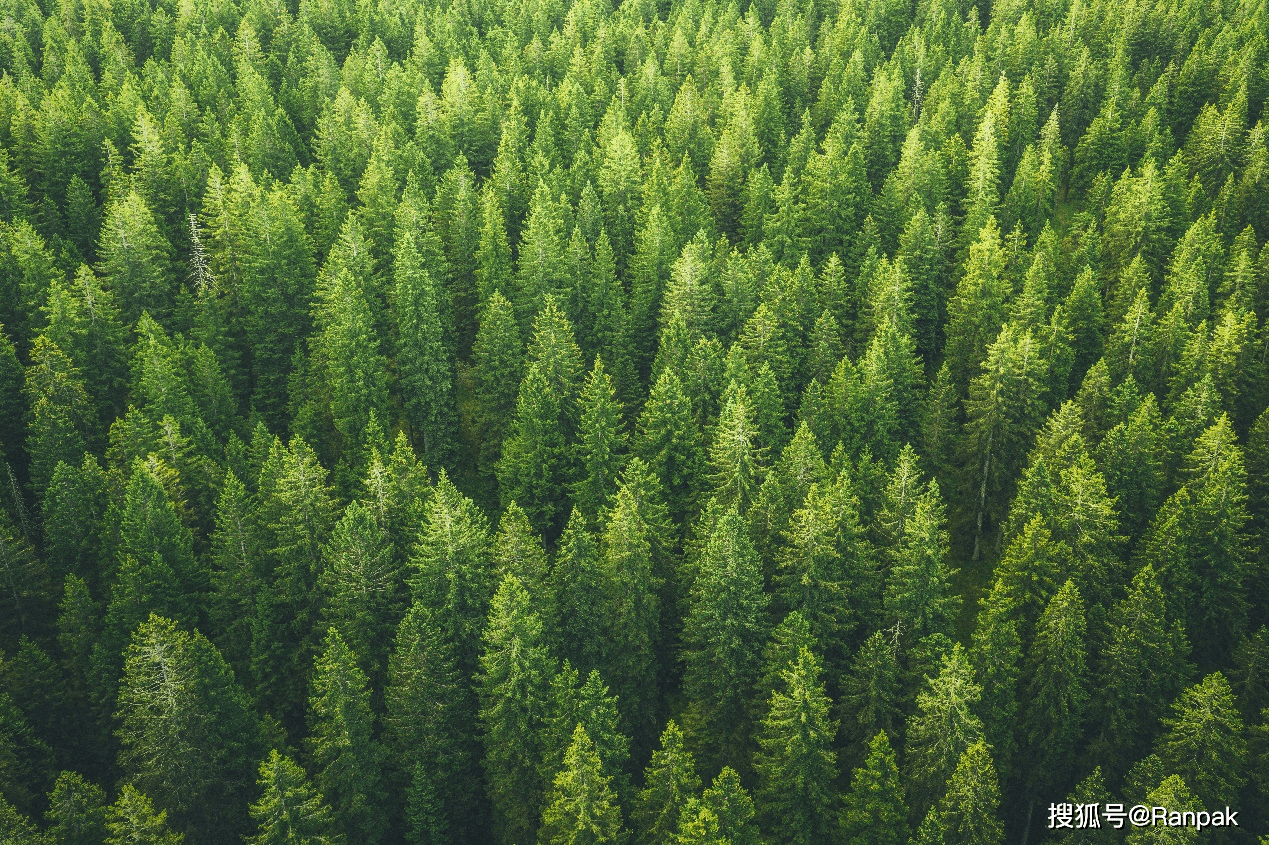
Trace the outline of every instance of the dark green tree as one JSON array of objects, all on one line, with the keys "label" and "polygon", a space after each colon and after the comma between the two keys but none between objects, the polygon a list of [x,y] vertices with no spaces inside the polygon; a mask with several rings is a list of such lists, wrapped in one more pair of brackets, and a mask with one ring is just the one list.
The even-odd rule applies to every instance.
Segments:
[{"label": "dark green tree", "polygon": [[863,765],[853,771],[850,790],[846,796],[841,820],[843,841],[850,845],[904,845],[907,841],[907,810],[894,751],[885,731],[879,731],[870,741],[868,753]]},{"label": "dark green tree", "polygon": [[198,633],[187,634],[172,621],[152,614],[136,629],[126,650],[116,716],[121,750],[118,764],[131,781],[145,788],[175,821],[192,832],[192,840],[203,842],[230,842],[246,831],[245,810],[260,743],[260,730],[246,695],[213,645]]},{"label": "dark green tree", "polygon": [[331,803],[338,832],[348,840],[375,843],[383,833],[385,818],[378,810],[382,795],[382,768],[383,748],[374,735],[368,678],[358,666],[357,658],[334,627],[327,631],[323,650],[314,665],[309,703],[308,755],[315,773],[315,786]]},{"label": "dark green tree", "polygon": [[760,782],[756,795],[759,809],[771,829],[778,830],[778,840],[793,845],[822,842],[833,836],[838,808],[833,783],[837,776],[837,756],[831,745],[838,726],[829,716],[830,705],[821,679],[819,662],[809,649],[802,648],[796,657],[782,672],[782,685],[771,695],[768,712],[757,733],[759,751],[753,763]]},{"label": "dark green tree", "polygon": [[257,833],[245,839],[251,845],[336,845],[343,841],[337,830],[333,813],[320,794],[314,790],[304,770],[293,760],[274,749],[260,764],[257,784],[261,793],[259,799],[250,806],[250,813],[257,826]]},{"label": "dark green tree", "polygon": [[544,788],[540,765],[544,750],[539,744],[549,712],[549,686],[553,671],[550,657],[544,645],[541,620],[531,608],[529,594],[515,575],[507,572],[493,599],[483,639],[484,650],[479,678],[481,703],[480,719],[484,729],[484,764],[489,797],[495,811],[494,828],[499,840],[510,845],[531,836],[534,822],[541,814]]}]

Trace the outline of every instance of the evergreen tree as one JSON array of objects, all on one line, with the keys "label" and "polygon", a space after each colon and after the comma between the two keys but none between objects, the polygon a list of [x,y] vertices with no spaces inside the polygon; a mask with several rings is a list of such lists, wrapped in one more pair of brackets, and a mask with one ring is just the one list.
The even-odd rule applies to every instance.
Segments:
[{"label": "evergreen tree", "polygon": [[124,785],[117,801],[107,810],[106,825],[109,834],[105,840],[106,845],[181,845],[185,839],[184,834],[171,831],[167,826],[167,810],[156,811],[149,798],[129,783]]},{"label": "evergreen tree", "polygon": [[258,826],[258,832],[246,840],[252,845],[333,845],[343,840],[338,834],[331,809],[313,789],[304,770],[290,758],[274,750],[260,763],[258,784],[262,796],[250,806],[251,816]]},{"label": "evergreen tree", "polygon": [[[53,342],[42,336],[36,339],[31,351],[31,364],[26,371],[25,392],[30,410],[26,444],[32,484],[38,495],[42,495],[48,486],[58,463],[64,462],[72,466],[80,466],[84,452],[94,433],[92,425],[93,413],[80,371]],[[5,445],[16,449],[17,443]]]},{"label": "evergreen tree", "polygon": [[698,756],[711,768],[719,759],[733,766],[742,765],[747,727],[745,700],[758,675],[760,646],[767,638],[766,610],[767,598],[763,592],[761,565],[741,518],[734,507],[716,523],[691,586],[689,609],[682,636],[684,643],[684,690],[690,702],[685,720],[701,751]]},{"label": "evergreen tree", "polygon": [[1242,720],[1236,708],[1231,688],[1222,674],[1217,671],[1182,692],[1172,706],[1172,716],[1163,720],[1167,730],[1155,746],[1166,770],[1174,772],[1190,784],[1199,800],[1213,806],[1234,800],[1245,781],[1246,748]]},{"label": "evergreen tree", "polygon": [[1004,840],[1004,830],[998,818],[1000,796],[996,773],[989,751],[984,741],[980,740],[965,748],[947,785],[947,789],[938,805],[940,823],[944,831],[944,841],[956,845],[998,845]]},{"label": "evergreen tree", "polygon": [[1104,690],[1105,706],[1100,738],[1095,746],[1107,761],[1107,769],[1116,772],[1126,770],[1127,766],[1146,752],[1165,712],[1165,704],[1180,692],[1187,674],[1186,658],[1189,648],[1180,622],[1169,623],[1166,611],[1166,600],[1156,572],[1148,564],[1135,575],[1124,600],[1116,604],[1109,617],[1109,629],[1097,688]]},{"label": "evergreen tree", "polygon": [[620,844],[626,841],[628,835],[622,825],[621,809],[612,790],[610,778],[603,774],[603,761],[583,726],[579,724],[574,731],[571,743],[564,759],[564,767],[555,779],[550,799],[542,814],[542,825],[537,836],[540,845]]},{"label": "evergreen tree", "polygon": [[879,731],[872,739],[863,766],[854,770],[850,790],[846,797],[841,821],[843,841],[851,845],[903,845],[907,840],[907,811],[894,752],[885,731]]},{"label": "evergreen tree", "polygon": [[309,703],[309,724],[308,751],[315,773],[315,786],[331,803],[338,830],[348,841],[377,842],[383,831],[385,819],[377,809],[382,797],[381,773],[383,748],[373,734],[373,716],[370,706],[370,690],[365,673],[358,667],[357,658],[335,628],[327,631],[323,652],[318,657],[313,670]]},{"label": "evergreen tree", "polygon": [[407,809],[407,821],[415,842],[432,844],[429,831],[442,836],[452,830],[461,837],[472,825],[472,793],[463,787],[474,777],[475,738],[469,725],[450,643],[445,640],[435,615],[423,602],[416,602],[409,608],[397,631],[389,661],[388,681],[385,693],[384,740],[389,752],[390,772],[395,795],[404,794],[411,809]]},{"label": "evergreen tree", "polygon": [[578,451],[578,462],[582,475],[573,497],[577,506],[592,519],[609,506],[615,493],[626,439],[621,411],[611,379],[604,370],[601,358],[596,358],[594,366],[584,385],[579,399],[581,406]]},{"label": "evergreen tree", "polygon": [[1027,726],[1029,756],[1032,761],[1032,782],[1042,789],[1051,789],[1068,778],[1073,767],[1077,741],[1082,733],[1082,721],[1089,694],[1086,684],[1086,626],[1083,601],[1073,582],[1068,580],[1050,602],[1038,624],[1028,659],[1030,704],[1024,719]]},{"label": "evergreen tree", "polygon": [[561,537],[550,576],[550,600],[554,613],[554,637],[558,644],[557,652],[581,671],[588,671],[600,664],[603,658],[602,639],[606,624],[603,612],[604,571],[601,567],[598,545],[580,512],[574,507],[567,526]]},{"label": "evergreen tree", "polygon": [[571,742],[572,732],[569,726],[582,726],[591,735],[602,760],[604,774],[611,778],[613,788],[621,804],[628,805],[631,797],[631,789],[626,769],[629,762],[629,739],[621,732],[618,702],[615,696],[610,695],[597,670],[592,670],[582,683],[577,672],[566,661],[552,681],[549,713],[540,743],[544,756],[541,766],[543,783],[550,783],[562,769],[564,756]]},{"label": "evergreen tree", "polygon": [[671,845],[680,826],[682,816],[691,801],[696,798],[701,786],[692,754],[686,747],[683,733],[674,721],[670,721],[661,736],[659,748],[652,753],[650,762],[644,774],[644,787],[638,795],[632,817],[640,845]]},{"label": "evergreen tree", "polygon": [[173,621],[152,615],[137,628],[126,651],[116,715],[120,744],[120,766],[133,783],[139,784],[199,842],[229,842],[244,832],[246,800],[259,744],[259,728],[244,693],[214,646],[199,634],[186,634]]},{"label": "evergreen tree", "polygon": [[478,668],[479,642],[495,587],[492,578],[487,520],[471,500],[463,495],[443,471],[426,509],[426,521],[410,561],[413,572],[410,584],[415,601],[421,601],[436,614],[436,622],[453,649],[455,664],[460,678],[473,678]]},{"label": "evergreen tree", "polygon": [[896,640],[887,638],[883,632],[877,630],[865,641],[853,659],[849,673],[841,682],[842,690],[839,711],[842,715],[844,734],[860,747],[872,742],[879,732],[897,735],[902,722],[901,700],[902,692]]},{"label": "evergreen tree", "polygon": [[256,519],[262,528],[262,544],[265,550],[264,579],[252,620],[251,667],[256,693],[266,708],[290,728],[297,730],[304,720],[305,682],[302,674],[293,671],[294,660],[311,660],[317,653],[316,615],[316,575],[321,569],[322,549],[334,520],[333,503],[324,470],[310,447],[301,439],[293,438],[288,448],[274,439],[258,478]]},{"label": "evergreen tree", "polygon": [[623,704],[624,728],[632,740],[635,758],[639,759],[651,743],[659,705],[658,668],[656,652],[661,636],[661,612],[657,580],[653,570],[652,530],[641,511],[635,488],[627,484],[619,489],[614,506],[600,543],[600,582],[604,632],[600,669]]},{"label": "evergreen tree", "polygon": [[541,812],[544,788],[539,765],[544,751],[538,744],[549,707],[549,684],[553,670],[543,641],[541,619],[531,610],[529,595],[516,575],[507,573],[495,594],[484,634],[480,676],[481,706],[480,718],[484,729],[485,754],[484,761],[489,797],[496,813],[494,825],[499,840],[510,845],[532,834],[532,825]]},{"label": "evergreen tree", "polygon": [[819,662],[808,649],[802,648],[782,674],[782,686],[772,694],[767,715],[758,731],[757,738],[760,749],[753,764],[759,778],[758,805],[771,828],[779,831],[777,840],[795,845],[822,842],[832,836],[837,810],[833,785],[837,775],[837,758],[831,744],[838,725],[829,718],[829,702],[821,680]]},{"label": "evergreen tree", "polygon": [[98,786],[86,780],[76,772],[64,771],[59,776],[49,797],[49,807],[45,815],[50,823],[47,833],[48,840],[56,845],[92,845],[103,842],[107,835],[106,821],[107,805],[104,791]]},{"label": "evergreen tree", "polygon": [[974,680],[971,666],[958,643],[943,660],[937,677],[928,677],[926,687],[917,695],[917,711],[910,719],[907,728],[907,765],[911,790],[910,808],[922,812],[936,802],[944,786],[957,770],[959,761],[968,748],[981,741],[984,727],[973,709],[982,696],[982,689]]},{"label": "evergreen tree", "polygon": [[405,601],[402,573],[397,569],[391,547],[382,532],[371,508],[353,501],[335,525],[324,553],[324,563],[316,581],[323,597],[322,619],[338,630],[348,646],[358,657],[361,667],[372,680],[381,677],[386,656],[389,632],[403,611]]},{"label": "evergreen tree", "polygon": [[125,322],[132,325],[145,311],[163,322],[171,317],[175,303],[175,276],[171,262],[171,246],[160,230],[154,214],[144,197],[134,188],[121,193],[107,205],[101,229],[98,247],[102,272],[119,298],[120,309]]},{"label": "evergreen tree", "polygon": [[442,321],[442,307],[439,280],[435,280],[424,265],[411,233],[403,232],[397,239],[394,248],[395,305],[397,321],[396,361],[403,404],[422,458],[430,466],[439,467],[452,463],[457,417],[453,396],[453,371],[449,351],[445,345],[446,329]]},{"label": "evergreen tree", "polygon": [[916,501],[910,517],[902,522],[901,536],[891,554],[890,576],[886,584],[885,609],[888,618],[901,621],[915,640],[932,633],[950,634],[953,621],[959,609],[959,598],[952,592],[950,582],[956,573],[946,565],[949,550],[943,506],[936,481],[931,481]]},{"label": "evergreen tree", "polygon": [[472,353],[473,374],[477,399],[476,425],[480,438],[480,466],[483,473],[492,474],[500,461],[504,442],[511,432],[522,368],[523,353],[520,334],[511,304],[496,291],[490,297],[480,316],[479,327]]}]

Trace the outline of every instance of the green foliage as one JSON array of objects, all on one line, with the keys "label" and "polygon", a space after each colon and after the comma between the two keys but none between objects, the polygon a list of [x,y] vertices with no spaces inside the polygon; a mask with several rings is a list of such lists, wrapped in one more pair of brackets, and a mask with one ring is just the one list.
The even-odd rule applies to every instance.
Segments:
[{"label": "green foliage", "polygon": [[894,752],[885,731],[879,731],[870,742],[868,754],[862,767],[855,769],[841,819],[843,840],[851,845],[874,843],[881,845],[900,845],[907,841],[907,810]]},{"label": "green foliage", "polygon": [[245,840],[253,845],[333,845],[343,840],[336,832],[331,808],[324,803],[322,796],[314,791],[303,769],[291,759],[274,749],[260,765],[258,784],[262,795],[250,808],[252,818],[258,826],[258,832]]},{"label": "green foliage", "polygon": [[[244,832],[246,800],[260,741],[260,730],[247,698],[214,646],[198,633],[186,634],[172,621],[152,614],[133,634],[126,651],[116,715],[120,745],[120,768],[182,826],[188,826],[195,841],[227,842]],[[132,799],[125,801],[127,790],[110,814],[116,821],[108,822],[113,834],[120,837],[116,822],[125,811],[131,826],[147,812]],[[232,816],[225,812],[225,807],[239,808]],[[162,826],[162,816],[153,824]]]},{"label": "green foliage", "polygon": [[335,628],[327,632],[324,651],[319,655],[313,670],[309,708],[309,755],[315,774],[315,784],[320,794],[327,797],[335,811],[338,831],[349,841],[377,842],[384,828],[384,818],[374,810],[381,799],[381,772],[383,748],[373,734],[373,721],[367,677],[357,665],[357,659]]},{"label": "green foliage", "polygon": [[[713,845],[906,838],[923,845],[1043,839],[1032,809],[1058,797],[1241,804],[1250,830],[1263,833],[1269,455],[1269,161],[1264,4],[1024,3],[550,2],[10,3],[0,33],[0,781],[4,835],[25,842],[47,809],[55,841],[82,815],[94,841],[231,841],[263,833],[250,814],[261,757],[276,747],[273,782],[322,824],[300,837],[461,845],[621,840],[626,810],[634,838]],[[685,776],[642,817],[638,779],[671,715],[710,789]],[[155,672],[130,649],[141,635],[166,641],[190,682],[167,709],[125,706]],[[109,830],[88,781],[126,793]]]}]

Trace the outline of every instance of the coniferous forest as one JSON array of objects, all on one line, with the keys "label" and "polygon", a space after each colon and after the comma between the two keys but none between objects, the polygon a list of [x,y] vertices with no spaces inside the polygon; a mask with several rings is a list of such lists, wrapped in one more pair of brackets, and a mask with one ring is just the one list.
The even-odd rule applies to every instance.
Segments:
[{"label": "coniferous forest", "polygon": [[[1008,843],[1253,843],[1269,829],[1269,7],[1266,0],[216,0],[0,0],[0,842],[13,845],[993,845]],[[1054,803],[1239,810],[1237,829],[1055,826]]]}]

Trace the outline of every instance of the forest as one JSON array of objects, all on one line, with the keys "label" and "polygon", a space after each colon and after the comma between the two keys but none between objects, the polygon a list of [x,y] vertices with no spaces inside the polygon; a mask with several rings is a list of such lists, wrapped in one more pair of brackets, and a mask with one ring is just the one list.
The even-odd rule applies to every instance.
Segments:
[{"label": "forest", "polygon": [[[19,845],[1238,845],[1269,835],[1269,0],[633,0],[0,0],[0,844]],[[1237,826],[1204,830],[1111,823],[1108,804],[1237,811]]]}]

